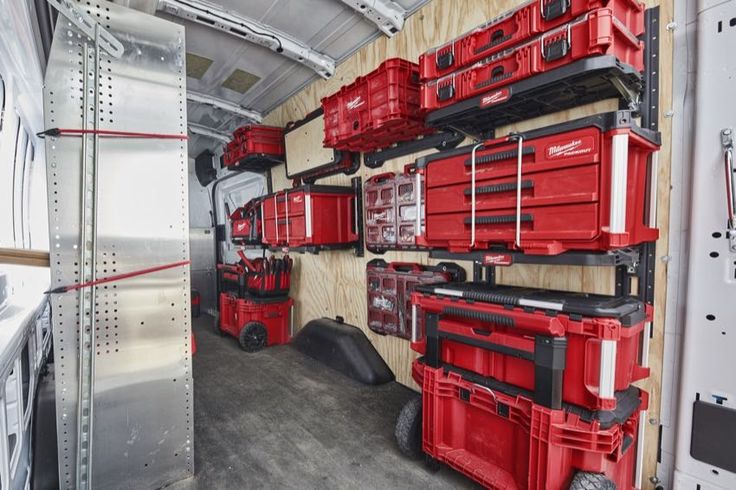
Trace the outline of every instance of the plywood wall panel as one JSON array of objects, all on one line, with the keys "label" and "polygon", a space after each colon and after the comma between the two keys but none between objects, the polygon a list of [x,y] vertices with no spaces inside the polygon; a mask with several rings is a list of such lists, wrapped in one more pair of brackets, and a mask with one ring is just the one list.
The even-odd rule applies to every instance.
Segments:
[{"label": "plywood wall panel", "polygon": [[[421,53],[431,47],[436,46],[521,3],[513,0],[433,0],[407,20],[404,30],[392,39],[382,37],[361,49],[339,66],[332,80],[318,80],[300,92],[270,114],[264,123],[284,126],[287,122],[298,120],[319,107],[321,98],[331,94],[358,76],[370,72],[386,59],[397,56],[416,61]],[[382,256],[367,253],[365,258],[356,258],[351,251],[333,251],[312,255],[298,255],[292,293],[297,305],[297,327],[316,317],[341,315],[348,322],[362,328],[392,369],[400,382],[416,388],[411,378],[410,365],[415,356],[404,340],[376,335],[367,328],[365,273],[366,262],[376,257],[391,261],[414,261],[425,264],[438,262],[428,258],[426,253],[389,252]],[[614,290],[614,273],[612,268],[519,265],[497,271],[500,283],[612,294]],[[662,236],[658,243],[658,256],[666,255],[668,211],[669,206],[670,122],[661,115],[671,106],[672,38],[665,26],[673,16],[673,0],[663,0],[661,6],[660,45],[661,98],[660,123],[664,144],[660,153],[659,186],[659,226]],[[658,420],[662,361],[666,265],[658,261],[656,272],[656,314],[650,352],[651,377],[641,385],[651,393],[650,416],[654,423],[648,425],[645,444],[644,488],[653,488],[648,478],[655,474],[658,435]],[[617,101],[604,101],[597,103],[499,128],[496,135],[504,135],[513,130],[526,130],[617,108]],[[398,172],[418,154],[387,162],[381,169],[361,168],[358,174],[365,179],[376,173],[390,171]],[[282,166],[273,170],[274,189],[290,187]],[[349,185],[349,176],[336,176],[319,181],[326,184]],[[659,2],[649,1],[651,7]]]}]

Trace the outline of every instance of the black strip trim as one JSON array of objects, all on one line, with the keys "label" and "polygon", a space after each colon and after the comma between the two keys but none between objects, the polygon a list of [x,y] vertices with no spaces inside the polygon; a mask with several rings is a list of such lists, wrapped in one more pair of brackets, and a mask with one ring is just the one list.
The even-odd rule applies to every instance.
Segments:
[{"label": "black strip trim", "polygon": [[[476,195],[481,194],[487,194],[505,192],[517,190],[518,186],[516,182],[510,182],[506,183],[503,183],[477,187],[475,191]],[[534,188],[534,182],[530,180],[525,180],[521,182],[521,189],[529,189]],[[472,189],[470,188],[464,190],[464,195],[472,195]]]},{"label": "black strip trim", "polygon": [[[489,225],[513,223],[517,222],[517,215],[513,214],[512,215],[490,216],[482,216],[474,218],[477,225]],[[533,222],[533,216],[530,214],[523,214],[519,217],[521,222]],[[464,222],[467,226],[472,223],[472,218],[465,218]]]},{"label": "black strip trim", "polygon": [[513,38],[511,34],[504,36],[492,40],[488,43],[482,46],[477,47],[474,51],[474,54],[479,54],[493,47],[503,43]]},{"label": "black strip trim", "polygon": [[535,359],[535,353],[502,345],[490,342],[482,341],[470,338],[457,334],[440,331],[439,330],[438,335],[439,338],[448,340],[463,344],[482,348],[486,350],[533,362]]}]

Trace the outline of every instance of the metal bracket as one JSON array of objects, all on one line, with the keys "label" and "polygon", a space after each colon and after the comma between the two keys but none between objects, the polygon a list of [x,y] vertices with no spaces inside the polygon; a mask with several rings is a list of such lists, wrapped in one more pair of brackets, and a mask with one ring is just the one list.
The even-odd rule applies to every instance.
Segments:
[{"label": "metal bracket", "polygon": [[340,0],[345,4],[349,6],[373,23],[388,37],[392,37],[397,33],[402,30],[406,15],[405,9],[392,0]]},{"label": "metal bracket", "polygon": [[232,138],[231,138],[229,134],[225,133],[194,123],[188,123],[188,131],[194,134],[204,136],[221,141],[226,144],[230,142]]},{"label": "metal bracket", "polygon": [[112,58],[120,59],[124,52],[123,45],[115,37],[74,2],[71,0],[46,0],[56,9],[86,35],[89,39],[93,40],[97,39],[100,48],[104,49]]},{"label": "metal bracket", "polygon": [[456,131],[443,131],[438,133],[425,136],[423,138],[399,143],[392,147],[386,149],[364,154],[364,165],[369,168],[379,168],[387,161],[431,148],[435,148],[441,151],[453,148],[460,144],[465,139],[465,135]]},{"label": "metal bracket", "polygon": [[323,78],[328,79],[334,75],[336,64],[334,59],[316,51],[286,34],[271,27],[231,11],[226,10],[220,6],[201,0],[158,0],[158,8],[172,15],[216,29],[264,47],[295,61],[313,70]]},{"label": "metal bracket", "polygon": [[729,250],[736,253],[736,189],[734,189],[734,175],[736,172],[733,155],[734,147],[734,133],[732,128],[724,128],[721,132],[721,142],[724,153],[725,175],[728,219],[727,223],[728,231],[727,235],[729,242]]},{"label": "metal bracket", "polygon": [[235,103],[222,99],[191,91],[187,91],[187,100],[198,103],[211,106],[216,108],[245,118],[257,123],[262,123],[263,117],[261,113],[243,107]]}]

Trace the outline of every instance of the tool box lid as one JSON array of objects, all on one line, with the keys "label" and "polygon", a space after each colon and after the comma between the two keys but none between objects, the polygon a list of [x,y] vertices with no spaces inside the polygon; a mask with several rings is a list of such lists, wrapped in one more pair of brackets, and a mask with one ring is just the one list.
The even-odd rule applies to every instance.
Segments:
[{"label": "tool box lid", "polygon": [[508,286],[498,286],[492,287],[482,283],[467,282],[465,283],[441,283],[417,285],[414,290],[423,293],[466,299],[465,300],[523,307],[586,317],[601,317],[617,319],[625,326],[637,325],[646,319],[646,312],[644,303],[633,297],[621,297],[584,293],[579,293]]}]

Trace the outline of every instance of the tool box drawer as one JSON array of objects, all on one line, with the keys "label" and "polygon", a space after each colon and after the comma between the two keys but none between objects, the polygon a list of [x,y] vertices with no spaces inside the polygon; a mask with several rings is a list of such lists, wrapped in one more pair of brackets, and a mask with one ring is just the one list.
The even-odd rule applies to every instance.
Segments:
[{"label": "tool box drawer", "polygon": [[589,57],[610,55],[615,57],[619,63],[630,66],[636,71],[643,71],[643,43],[614,18],[611,9],[599,9],[513,49],[487,58],[465,69],[423,84],[421,88],[422,110],[433,111],[488,92],[533,76],[538,75]]},{"label": "tool box drawer", "polygon": [[636,453],[640,414],[648,405],[648,394],[634,387],[619,395],[619,409],[611,412],[596,412],[569,406],[554,410],[533,403],[528,392],[449,366],[429,367],[416,360],[422,370],[422,448],[429,456],[456,469],[487,488],[506,489],[567,490],[577,472],[601,473],[619,489],[632,490],[636,461]]},{"label": "tool box drawer", "polygon": [[429,50],[420,56],[419,60],[421,81],[426,81],[440,77],[524,42],[535,36],[572,21],[586,12],[603,7],[611,9],[614,16],[636,37],[644,32],[644,6],[636,0],[565,0],[539,1],[535,0],[526,3],[487,22],[443,45]]},{"label": "tool box drawer", "polygon": [[[367,180],[364,186],[365,232],[366,247],[370,250],[379,253],[387,250],[394,249],[412,248],[416,246],[416,235],[421,233],[424,224],[423,205],[424,201],[421,190],[423,180],[422,176],[407,168],[403,174],[385,173],[376,175]],[[416,205],[419,199],[421,205]]]},{"label": "tool box drawer", "polygon": [[491,287],[478,283],[417,285],[411,301],[425,317],[425,333],[414,332],[412,347],[432,359],[535,392],[535,402],[556,408],[562,403],[569,403],[596,410],[615,408],[615,393],[627,389],[632,383],[648,376],[649,370],[640,366],[639,357],[645,323],[651,320],[651,310],[635,299],[510,287]]}]

